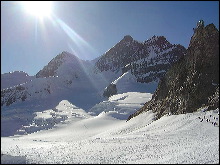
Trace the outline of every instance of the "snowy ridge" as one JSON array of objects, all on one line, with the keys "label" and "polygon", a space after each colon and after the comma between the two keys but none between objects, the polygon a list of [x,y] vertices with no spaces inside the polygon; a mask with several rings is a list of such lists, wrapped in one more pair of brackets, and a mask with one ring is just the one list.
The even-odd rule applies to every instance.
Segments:
[{"label": "snowy ridge", "polygon": [[32,79],[33,77],[34,76],[30,76],[26,73],[22,71],[15,71],[13,72],[12,72],[1,74],[1,90],[4,89],[5,89],[15,86],[20,85],[26,83]]},{"label": "snowy ridge", "polygon": [[13,87],[8,88],[1,90],[2,95],[1,104],[2,106],[6,105],[7,106],[12,105],[10,104],[21,102],[27,100],[45,98],[53,92],[53,91],[56,87],[56,83],[58,79],[57,77],[51,77],[47,78],[34,78],[31,80],[23,84],[17,85]]}]

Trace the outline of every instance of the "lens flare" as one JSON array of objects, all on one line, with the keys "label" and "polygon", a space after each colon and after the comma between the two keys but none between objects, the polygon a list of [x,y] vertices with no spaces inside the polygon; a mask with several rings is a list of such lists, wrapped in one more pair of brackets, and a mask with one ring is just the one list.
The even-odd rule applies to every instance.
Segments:
[{"label": "lens flare", "polygon": [[26,12],[39,18],[49,17],[51,14],[52,2],[50,1],[25,1],[21,2],[21,3],[23,7]]}]

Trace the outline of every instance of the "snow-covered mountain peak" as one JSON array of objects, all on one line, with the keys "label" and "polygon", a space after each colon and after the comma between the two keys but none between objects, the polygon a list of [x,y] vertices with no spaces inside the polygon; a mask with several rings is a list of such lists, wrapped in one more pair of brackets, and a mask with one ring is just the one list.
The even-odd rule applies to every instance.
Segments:
[{"label": "snow-covered mountain peak", "polygon": [[80,65],[83,60],[81,60],[76,56],[68,52],[65,51],[58,55],[49,62],[43,69],[39,71],[36,75],[37,78],[44,77],[56,76],[60,76],[64,73],[63,72],[62,70],[60,74],[59,71],[61,67],[63,65],[67,69],[63,69],[67,71],[71,68],[65,66],[73,65]]}]

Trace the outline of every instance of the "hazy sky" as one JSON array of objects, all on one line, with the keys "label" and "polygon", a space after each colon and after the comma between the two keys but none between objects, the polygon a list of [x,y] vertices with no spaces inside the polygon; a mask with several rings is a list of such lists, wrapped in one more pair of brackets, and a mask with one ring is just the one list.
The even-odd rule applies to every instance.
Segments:
[{"label": "hazy sky", "polygon": [[126,35],[131,35],[135,40],[142,41],[146,40],[155,35],[160,35],[165,36],[170,43],[175,44],[181,44],[187,48],[193,33],[193,29],[196,25],[197,21],[201,19],[205,20],[205,25],[212,23],[219,29],[219,1],[172,1],[168,2],[164,1],[94,1],[77,2],[71,1],[54,1],[52,5],[52,15],[48,18],[41,20],[25,11],[20,2],[6,1],[1,1],[1,73],[6,73],[12,71],[25,71],[30,75],[34,75],[47,64],[50,60],[63,51],[67,51],[74,54],[80,58],[86,60],[90,60],[100,56],[118,42]]}]

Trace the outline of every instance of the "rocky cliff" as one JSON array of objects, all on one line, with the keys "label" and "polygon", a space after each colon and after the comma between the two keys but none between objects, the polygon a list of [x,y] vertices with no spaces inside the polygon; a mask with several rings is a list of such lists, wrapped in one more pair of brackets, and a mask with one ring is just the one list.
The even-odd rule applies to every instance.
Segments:
[{"label": "rocky cliff", "polygon": [[219,107],[219,32],[217,28],[212,24],[210,24],[205,27],[202,25],[197,27],[194,31],[194,33],[191,39],[189,47],[185,56],[184,56],[172,67],[168,70],[166,74],[161,80],[153,96],[151,101],[147,102],[144,106],[133,114],[129,116],[128,120],[146,111],[151,110],[157,114],[156,117],[157,119],[166,114],[176,114],[192,112],[197,110],[198,108],[206,106],[210,109],[214,109]]}]

